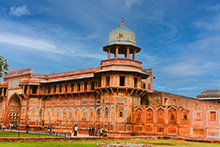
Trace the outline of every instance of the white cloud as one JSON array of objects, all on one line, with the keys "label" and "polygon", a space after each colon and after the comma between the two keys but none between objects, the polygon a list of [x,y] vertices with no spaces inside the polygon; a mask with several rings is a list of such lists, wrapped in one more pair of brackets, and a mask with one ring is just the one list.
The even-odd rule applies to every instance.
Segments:
[{"label": "white cloud", "polygon": [[125,2],[126,6],[130,8],[133,4],[139,4],[143,1],[141,0],[125,0]]},{"label": "white cloud", "polygon": [[45,40],[34,38],[29,37],[25,36],[21,36],[7,33],[0,33],[0,41],[1,43],[5,43],[7,44],[20,46],[22,47],[29,48],[37,50],[53,52],[58,53],[63,53],[64,51],[57,49],[56,45],[52,44]]},{"label": "white cloud", "polygon": [[26,5],[25,5],[18,7],[14,6],[10,8],[10,10],[9,14],[12,15],[20,17],[20,16],[25,15],[30,15],[30,11],[28,10]]},{"label": "white cloud", "polygon": [[69,53],[71,53],[71,55],[81,57],[89,58],[102,59],[106,59],[106,56],[102,55],[97,55],[96,53],[84,52],[80,51],[82,52],[77,52],[73,51]]},{"label": "white cloud", "polygon": [[220,9],[220,4],[215,4],[217,5],[207,6],[206,5],[206,10],[211,10],[215,11]]},{"label": "white cloud", "polygon": [[185,77],[190,76],[199,76],[203,75],[207,73],[210,73],[216,66],[216,64],[211,62],[199,63],[199,61],[188,59],[188,60],[171,64],[167,66],[162,69],[163,71],[164,72],[177,76]]},{"label": "white cloud", "polygon": [[184,91],[194,90],[198,90],[202,88],[201,87],[195,86],[191,86],[187,87],[183,87],[177,88],[177,90]]},{"label": "white cloud", "polygon": [[213,20],[207,19],[204,21],[199,21],[194,23],[194,25],[198,26],[196,27],[204,28],[208,30],[220,30],[220,15],[218,15],[213,18],[211,19]]}]

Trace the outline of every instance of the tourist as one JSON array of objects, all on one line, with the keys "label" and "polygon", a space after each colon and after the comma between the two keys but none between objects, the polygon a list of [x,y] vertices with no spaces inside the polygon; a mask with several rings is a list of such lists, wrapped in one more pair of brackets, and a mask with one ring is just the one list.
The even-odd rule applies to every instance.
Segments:
[{"label": "tourist", "polygon": [[74,128],[74,136],[77,136],[77,129],[78,129],[76,125],[75,124],[73,130]]},{"label": "tourist", "polygon": [[48,128],[48,132],[50,135],[52,131],[52,127],[49,123]]},{"label": "tourist", "polygon": [[15,123],[14,126],[15,130],[17,127],[17,125]]},{"label": "tourist", "polygon": [[13,126],[14,125],[10,123],[9,126],[10,131],[11,130]]},{"label": "tourist", "polygon": [[93,137],[94,136],[95,130],[93,126],[92,127],[91,133]]},{"label": "tourist", "polygon": [[103,136],[104,130],[102,125],[100,133],[100,137]]},{"label": "tourist", "polygon": [[52,126],[52,132],[54,135],[55,131],[55,130]]},{"label": "tourist", "polygon": [[2,130],[3,132],[5,128],[5,125],[3,123]]},{"label": "tourist", "polygon": [[30,129],[29,124],[27,124],[26,127],[26,133],[30,132],[29,131],[29,127]]}]

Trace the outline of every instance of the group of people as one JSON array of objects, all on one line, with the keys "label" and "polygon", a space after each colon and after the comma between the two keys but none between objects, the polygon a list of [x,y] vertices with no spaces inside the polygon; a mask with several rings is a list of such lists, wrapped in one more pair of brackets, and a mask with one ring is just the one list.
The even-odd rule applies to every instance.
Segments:
[{"label": "group of people", "polygon": [[89,128],[89,136],[101,136],[99,137],[103,136],[103,134],[105,131],[102,126],[100,130],[97,126],[97,128],[94,128],[93,126]]},{"label": "group of people", "polygon": [[17,127],[17,125],[15,124],[9,123],[11,124],[7,124],[6,127],[3,123],[2,130],[3,131],[5,130],[3,129],[7,129],[6,128],[10,130],[18,128]]},{"label": "group of people", "polygon": [[[54,127],[53,129],[52,125],[49,124],[47,128],[48,130],[48,132],[49,134],[54,133]],[[28,133],[30,128],[29,124],[27,124],[26,127],[26,133]]]},{"label": "group of people", "polygon": [[[102,126],[100,130],[97,126],[97,128],[94,128],[93,126],[89,128],[89,136],[102,136],[105,131],[103,128]],[[6,128],[11,130],[11,129],[15,128],[16,130],[17,126],[15,123],[14,126],[11,122],[9,125],[8,123],[6,127],[3,123],[2,130],[3,132],[5,128],[6,130]],[[55,133],[54,128],[53,129],[52,125],[49,124],[47,128],[49,134],[54,133]],[[74,134],[74,136],[77,136],[77,131],[78,129],[76,125],[75,124],[73,128]],[[25,128],[26,128],[26,133],[28,133],[30,128],[29,124],[27,124]]]},{"label": "group of people", "polygon": [[52,125],[49,124],[48,127],[48,133],[50,134],[55,132],[54,127],[53,129]]}]

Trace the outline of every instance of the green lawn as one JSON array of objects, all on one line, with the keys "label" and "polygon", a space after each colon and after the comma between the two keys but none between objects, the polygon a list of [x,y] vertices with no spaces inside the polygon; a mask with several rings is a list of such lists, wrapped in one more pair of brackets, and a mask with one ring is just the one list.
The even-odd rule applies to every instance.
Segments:
[{"label": "green lawn", "polygon": [[4,131],[0,131],[0,137],[56,137],[56,136],[42,135],[38,134],[40,135],[36,134],[22,133],[12,132]]},{"label": "green lawn", "polygon": [[[97,142],[98,143],[107,142],[118,142],[116,141],[74,141],[70,142],[24,142],[4,143],[0,143],[0,146],[3,147],[30,147],[28,146],[35,147],[49,147],[53,146],[54,147],[96,147]],[[189,142],[181,141],[163,140],[135,140],[131,141],[122,141],[125,142],[129,142],[144,143],[153,145],[153,147],[219,147],[220,145],[218,144],[205,143]]]}]

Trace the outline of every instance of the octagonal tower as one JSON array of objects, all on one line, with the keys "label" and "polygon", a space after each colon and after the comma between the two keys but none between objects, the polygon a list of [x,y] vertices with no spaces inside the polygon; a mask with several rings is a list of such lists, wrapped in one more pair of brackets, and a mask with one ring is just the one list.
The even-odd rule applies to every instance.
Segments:
[{"label": "octagonal tower", "polygon": [[[123,123],[131,123],[133,118],[131,118],[132,106],[135,105],[148,104],[148,92],[152,92],[152,82],[153,78],[152,73],[152,69],[142,69],[142,62],[136,60],[136,53],[140,52],[141,48],[137,47],[134,32],[127,28],[124,24],[123,18],[120,26],[115,29],[109,34],[109,38],[108,45],[103,47],[103,51],[108,52],[108,59],[101,61],[101,70],[95,72],[95,76],[97,82],[96,92],[101,95],[101,105],[102,109],[100,121],[104,124],[111,124],[109,128],[104,129],[111,131],[116,131],[125,130],[126,125]],[[111,54],[113,54],[114,58],[111,58]],[[132,128],[131,126],[127,128]],[[129,56],[132,55],[132,58]]]}]

